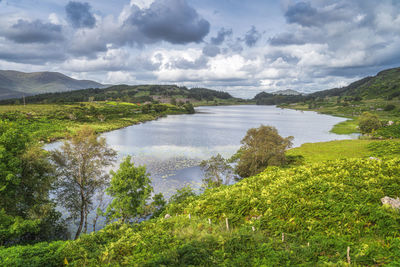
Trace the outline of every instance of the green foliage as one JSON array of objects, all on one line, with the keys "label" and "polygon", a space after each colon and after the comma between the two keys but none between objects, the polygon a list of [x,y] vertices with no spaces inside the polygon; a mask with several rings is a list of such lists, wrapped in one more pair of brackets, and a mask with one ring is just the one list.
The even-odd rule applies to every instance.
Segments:
[{"label": "green foliage", "polygon": [[[346,265],[346,249],[349,245],[352,264],[364,266],[396,265],[400,260],[400,212],[381,205],[380,198],[386,196],[395,197],[400,195],[400,163],[398,159],[389,160],[345,159],[285,169],[275,167],[271,167],[256,176],[245,179],[232,186],[226,186],[208,190],[196,197],[177,198],[166,207],[165,213],[172,214],[171,218],[165,219],[161,217],[133,225],[114,223],[96,233],[84,235],[79,240],[62,243],[51,243],[48,247],[44,244],[33,246],[4,248],[0,250],[0,263],[6,263],[5,259],[15,265],[28,262],[29,258],[36,254],[49,260],[48,266],[59,266],[66,257],[71,266],[116,266],[120,265],[155,266],[165,265],[182,266],[192,265],[201,266],[308,266],[334,265],[341,266]],[[229,220],[230,230],[226,231],[225,218]],[[32,266],[40,266],[40,262],[32,261]]]},{"label": "green foliage", "polygon": [[[130,220],[144,214],[145,212],[146,202],[150,197],[151,193],[153,190],[149,176],[146,170],[145,166],[135,167],[133,162],[131,162],[131,157],[129,156],[124,159],[119,168],[116,172],[111,171],[112,179],[110,185],[107,189],[107,194],[111,196],[113,200],[107,208],[106,214],[109,219],[122,219],[122,222]],[[155,200],[159,202],[155,204],[162,204],[161,196],[157,196]]]},{"label": "green foliage", "polygon": [[396,106],[392,104],[389,104],[384,107],[384,111],[391,111],[395,109],[396,107]]},{"label": "green foliage", "polygon": [[77,133],[66,140],[60,150],[56,150],[52,152],[52,159],[57,169],[57,176],[56,191],[59,204],[67,210],[71,219],[75,219],[79,218],[79,225],[74,239],[78,238],[82,230],[86,233],[88,224],[87,217],[89,212],[92,208],[92,199],[96,192],[103,190],[107,182],[108,177],[104,172],[104,168],[111,165],[115,158],[117,152],[107,147],[105,138],[98,138],[93,129],[89,127],[82,127]]},{"label": "green foliage", "polygon": [[56,212],[53,204],[49,199],[49,192],[52,188],[52,184],[54,180],[53,169],[47,159],[46,153],[41,149],[30,144],[29,136],[24,128],[17,124],[0,120],[0,222],[0,244],[4,245],[21,244],[61,238],[65,237],[65,230],[60,219],[60,214]]},{"label": "green foliage", "polygon": [[398,140],[387,140],[383,141],[379,141],[373,142],[368,145],[368,149],[372,152],[372,156],[381,158],[383,157],[388,158],[399,157],[400,155],[400,141]]},{"label": "green foliage", "polygon": [[303,144],[299,147],[297,147],[290,149],[286,152],[286,157],[299,156],[303,157],[305,163],[316,163],[331,160],[350,158],[365,158],[371,156],[371,152],[367,146],[374,141],[370,140],[365,140],[358,139],[354,140],[340,140],[325,142],[311,143],[307,143]]},{"label": "green foliage", "polygon": [[364,134],[371,133],[382,127],[382,124],[379,119],[377,115],[372,114],[368,112],[364,112],[360,118],[359,119],[359,128],[362,134],[363,133]]},{"label": "green foliage", "polygon": [[280,136],[275,128],[271,126],[265,126],[263,125],[258,128],[253,128],[248,130],[246,136],[241,140],[242,145],[240,149],[240,155],[238,163],[235,170],[236,170],[237,174],[244,178],[257,174],[269,166],[278,166],[285,163],[285,152],[292,144],[293,137],[284,138]]},{"label": "green foliage", "polygon": [[200,163],[200,167],[201,167],[205,174],[205,178],[203,180],[205,187],[209,188],[216,187],[220,186],[224,184],[227,185],[231,180],[233,176],[233,169],[230,165],[227,160],[223,158],[220,154],[216,154],[218,155],[212,157],[208,160],[204,160]]},{"label": "green foliage", "polygon": [[[133,103],[141,103],[159,101],[154,99],[162,99],[169,100],[173,103],[172,98],[176,101],[180,99],[189,99],[196,102],[203,101],[211,101],[215,99],[224,101],[235,100],[229,93],[225,92],[202,88],[196,88],[188,89],[185,87],[181,87],[174,85],[139,85],[135,86],[121,85],[117,85],[102,89],[93,88],[63,92],[39,94],[31,96],[25,98],[27,103],[43,103],[51,103],[56,104],[100,101],[121,101]],[[21,103],[22,99],[9,99],[0,101],[1,104],[14,104],[17,100]]]},{"label": "green foliage", "polygon": [[[59,104],[49,105],[20,105],[0,106],[0,119],[7,120],[26,130],[26,134],[34,140],[49,142],[56,139],[65,138],[67,134],[72,134],[82,126],[87,125],[91,126],[98,132],[104,132],[124,127],[141,122],[151,120],[170,114],[178,114],[189,113],[184,107],[179,107],[167,104],[160,104],[155,107],[152,105],[140,105],[124,102],[108,101],[110,102],[83,103],[68,105]],[[148,108],[144,111],[143,107]]]},{"label": "green foliage", "polygon": [[378,137],[389,138],[400,138],[400,122],[396,122],[391,125],[389,125],[379,128],[374,134],[374,136]]},{"label": "green foliage", "polygon": [[189,103],[184,104],[183,106],[187,112],[187,113],[192,114],[196,113],[195,112],[193,105],[189,102]]},{"label": "green foliage", "polygon": [[44,242],[33,245],[27,246],[15,246],[8,249],[0,248],[0,263],[4,266],[45,266],[62,266],[63,262],[63,257],[62,250],[66,243],[63,241],[55,241],[57,242],[47,243]]}]

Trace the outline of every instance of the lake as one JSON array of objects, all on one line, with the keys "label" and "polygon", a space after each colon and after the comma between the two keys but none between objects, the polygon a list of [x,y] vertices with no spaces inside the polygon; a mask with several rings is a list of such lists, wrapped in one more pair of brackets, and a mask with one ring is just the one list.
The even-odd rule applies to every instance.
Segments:
[{"label": "lake", "polygon": [[[355,138],[354,136],[333,134],[329,132],[333,125],[346,120],[345,118],[335,117],[308,111],[307,112],[279,108],[271,106],[242,105],[244,106],[210,106],[198,107],[195,114],[179,115],[170,115],[166,117],[102,134],[106,138],[108,145],[118,152],[118,161],[113,168],[116,169],[124,156],[131,155],[136,165],[146,165],[148,172],[150,173],[155,193],[163,193],[167,199],[179,188],[188,185],[196,189],[201,188],[203,173],[198,165],[201,161],[219,153],[226,158],[232,156],[240,146],[240,142],[249,128],[258,127],[262,124],[276,127],[282,137],[294,136],[293,144],[298,147],[303,143]],[[60,147],[61,141],[44,146],[48,151]],[[103,226],[105,218],[100,218],[99,227]],[[90,213],[89,218],[95,215]],[[107,202],[111,200],[107,197]]]},{"label": "lake", "polygon": [[199,162],[219,153],[226,158],[232,156],[240,146],[240,142],[249,128],[258,127],[262,124],[276,127],[282,137],[294,136],[293,146],[299,146],[304,143],[311,142],[317,142],[353,138],[348,135],[339,135],[328,132],[334,125],[347,119],[319,114],[315,112],[307,112],[279,108],[272,106],[242,105],[244,106],[208,106],[196,108],[196,114],[186,115],[171,115],[157,120],[135,125],[103,134],[110,146],[118,151],[120,159],[127,155],[132,155],[135,163],[141,165],[145,164],[152,178],[155,193],[161,192],[168,197],[178,188],[187,185],[197,188],[201,185],[203,174],[198,166]]}]

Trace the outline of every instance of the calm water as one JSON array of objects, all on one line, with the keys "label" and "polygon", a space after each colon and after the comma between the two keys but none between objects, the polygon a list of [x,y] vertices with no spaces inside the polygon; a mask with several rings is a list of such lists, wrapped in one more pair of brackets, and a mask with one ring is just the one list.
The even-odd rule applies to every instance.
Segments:
[{"label": "calm water", "polygon": [[277,108],[273,106],[263,106],[247,105],[245,106],[232,106],[200,107],[196,109],[197,114],[187,115],[174,115],[152,121],[103,134],[110,146],[119,152],[120,157],[132,155],[137,164],[146,164],[151,175],[156,193],[161,192],[168,196],[176,190],[186,184],[197,187],[201,184],[202,173],[198,165],[201,160],[207,159],[218,153],[227,158],[234,154],[240,146],[240,141],[245,135],[248,129],[262,124],[275,126],[283,137],[294,136],[294,146],[299,146],[304,143],[325,141],[351,138],[350,136],[333,134],[329,132],[333,125],[346,120],[342,118],[318,114],[314,112],[306,112]]},{"label": "calm water", "polygon": [[[167,117],[103,134],[109,146],[118,151],[120,161],[125,155],[131,155],[136,165],[146,165],[148,171],[151,175],[155,193],[162,192],[167,199],[179,188],[186,185],[190,185],[195,188],[200,188],[203,174],[198,166],[201,161],[219,153],[227,158],[234,154],[240,146],[240,141],[245,135],[249,128],[258,127],[262,124],[276,127],[281,136],[294,136],[294,146],[299,146],[304,143],[353,138],[348,135],[337,135],[329,132],[334,125],[346,119],[342,118],[318,114],[314,112],[306,112],[277,108],[273,106],[263,106],[247,105],[245,106],[230,106],[202,107],[196,108],[196,114],[188,115],[171,115]],[[45,146],[49,150],[60,147],[60,142]]]}]

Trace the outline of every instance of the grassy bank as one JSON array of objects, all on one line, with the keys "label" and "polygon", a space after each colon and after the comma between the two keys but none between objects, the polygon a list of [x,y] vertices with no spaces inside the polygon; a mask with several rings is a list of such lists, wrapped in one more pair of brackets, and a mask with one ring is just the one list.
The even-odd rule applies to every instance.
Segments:
[{"label": "grassy bank", "polygon": [[369,140],[339,140],[335,141],[312,143],[306,143],[298,147],[290,149],[287,153],[287,155],[294,156],[299,155],[303,156],[306,163],[316,163],[325,161],[330,160],[342,159],[347,158],[363,158],[367,157],[371,155],[371,151],[368,149],[368,145],[377,141]]},{"label": "grassy bank", "polygon": [[50,142],[64,137],[69,134],[74,132],[83,125],[88,125],[92,127],[99,133],[114,130],[138,123],[152,120],[171,114],[182,114],[191,112],[184,106],[177,106],[166,104],[141,105],[122,102],[97,102],[93,103],[85,102],[73,104],[42,104],[16,105],[0,105],[0,119],[8,120],[24,127],[29,130],[34,140],[46,142]]}]

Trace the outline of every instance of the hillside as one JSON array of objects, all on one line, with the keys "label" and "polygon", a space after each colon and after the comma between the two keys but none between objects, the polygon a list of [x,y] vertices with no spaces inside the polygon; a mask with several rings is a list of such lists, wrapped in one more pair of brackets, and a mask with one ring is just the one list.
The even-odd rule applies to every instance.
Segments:
[{"label": "hillside", "polygon": [[[386,196],[393,197],[400,197],[400,160],[345,159],[284,169],[278,168],[270,168],[258,175],[246,179],[231,186],[225,186],[207,191],[201,196],[182,198],[170,204],[159,218],[132,225],[114,223],[95,233],[83,236],[75,241],[65,241],[7,248],[0,248],[0,263],[9,266],[40,266],[44,263],[48,266],[58,266],[67,261],[72,266],[117,266],[121,265],[144,266],[187,266],[191,265],[208,266],[262,266],[327,265],[344,266],[347,262],[347,248],[350,248],[349,255],[352,264],[366,266],[391,264],[394,266],[400,264],[400,213],[387,206],[382,206],[380,199]],[[163,219],[166,213],[172,216],[168,219]],[[227,230],[226,220],[230,226]]]},{"label": "hillside", "polygon": [[28,73],[9,70],[0,70],[0,99],[13,98],[11,97],[19,96],[23,93],[29,95],[41,93],[54,92],[68,91],[87,88],[100,88],[105,87],[101,84],[93,81],[85,80],[77,80],[57,72],[38,72]]},{"label": "hillside", "polygon": [[[206,104],[209,104],[245,102],[244,100],[232,97],[230,93],[203,88],[195,88],[189,89],[185,87],[181,87],[174,85],[137,85],[133,86],[129,85],[116,85],[103,89],[93,88],[63,92],[42,94],[26,97],[26,103],[63,103],[93,101],[122,101],[134,103],[152,102],[157,101],[163,103],[186,103],[187,101],[194,102],[202,102]],[[17,99],[11,99],[0,101],[1,104],[13,104]]]},{"label": "hillside", "polygon": [[273,92],[272,94],[279,95],[302,95],[302,94],[294,90],[290,89],[285,89],[287,90],[281,90]]},{"label": "hillside", "polygon": [[375,76],[363,78],[363,79],[356,81],[345,87],[340,88],[336,88],[322,91],[311,94],[308,96],[315,97],[337,96],[344,97],[359,97],[367,99],[382,98],[387,98],[389,99],[400,96],[400,68],[394,68],[392,69],[388,69],[380,72]]},{"label": "hillside", "polygon": [[256,102],[257,105],[277,105],[285,103],[293,103],[301,101],[305,98],[303,95],[287,94],[283,94],[271,93],[261,92],[256,95],[255,96],[252,100]]}]

